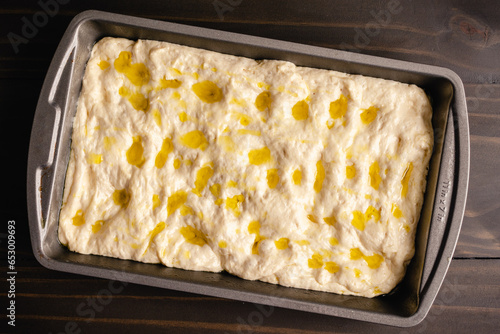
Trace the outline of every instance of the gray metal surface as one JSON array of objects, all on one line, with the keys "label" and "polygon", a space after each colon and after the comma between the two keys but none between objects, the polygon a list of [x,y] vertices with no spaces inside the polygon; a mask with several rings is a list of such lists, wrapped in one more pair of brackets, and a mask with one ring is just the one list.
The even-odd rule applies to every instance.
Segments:
[{"label": "gray metal surface", "polygon": [[[403,327],[415,325],[425,318],[443,281],[456,245],[464,213],[469,174],[469,129],[463,84],[455,73],[447,69],[280,41],[95,11],[88,11],[80,14],[73,19],[63,37],[51,63],[40,96],[33,124],[28,161],[27,190],[29,222],[33,250],[36,258],[45,267],[56,270],[239,300]],[[427,189],[416,238],[416,251],[403,280],[391,294],[371,299],[290,288],[259,282],[243,280],[225,273],[196,272],[98,256],[77,254],[69,251],[58,242],[57,232],[59,211],[62,201],[64,181],[70,150],[71,129],[86,63],[95,42],[106,36],[161,40],[256,59],[278,59],[291,61],[298,65],[328,69],[389,79],[415,84],[425,89],[433,105],[434,115],[435,148],[430,164]]]}]

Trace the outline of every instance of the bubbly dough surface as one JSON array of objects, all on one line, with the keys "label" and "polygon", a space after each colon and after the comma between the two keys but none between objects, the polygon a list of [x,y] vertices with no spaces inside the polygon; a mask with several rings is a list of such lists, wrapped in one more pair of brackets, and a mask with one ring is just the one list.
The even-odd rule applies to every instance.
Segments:
[{"label": "bubbly dough surface", "polygon": [[128,259],[186,269],[218,272],[223,270],[243,278],[295,287],[371,297],[391,291],[402,278],[414,251],[414,238],[425,191],[427,168],[433,145],[432,110],[425,93],[418,87],[392,81],[296,66],[290,62],[270,60],[259,61],[156,41],[104,38],[95,45],[87,65],[74,123],[71,151],[59,224],[59,240],[72,251]]}]

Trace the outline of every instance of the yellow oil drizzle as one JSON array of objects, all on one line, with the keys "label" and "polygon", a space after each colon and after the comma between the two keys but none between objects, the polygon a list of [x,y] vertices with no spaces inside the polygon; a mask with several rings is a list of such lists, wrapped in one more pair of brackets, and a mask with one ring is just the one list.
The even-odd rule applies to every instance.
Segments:
[{"label": "yellow oil drizzle", "polygon": [[326,269],[329,273],[333,274],[339,271],[340,269],[339,265],[336,263],[332,261],[327,261],[329,262],[325,262],[325,271]]},{"label": "yellow oil drizzle", "polygon": [[353,260],[357,260],[361,259],[364,255],[359,248],[352,248],[350,251],[350,259]]},{"label": "yellow oil drizzle", "polygon": [[161,201],[159,195],[155,194],[153,194],[152,199],[152,210],[154,210],[161,205]]},{"label": "yellow oil drizzle", "polygon": [[225,151],[229,153],[234,152],[235,152],[236,148],[236,145],[230,136],[221,136],[218,138],[218,142],[224,150]]},{"label": "yellow oil drizzle", "polygon": [[375,269],[379,268],[381,264],[384,260],[384,257],[376,253],[375,252],[372,256],[368,256],[363,253],[359,248],[352,248],[350,251],[350,259],[353,260],[358,260],[362,258],[367,264],[369,268],[374,269]]},{"label": "yellow oil drizzle", "polygon": [[177,158],[176,158],[173,163],[174,169],[179,169],[181,166],[181,160]]},{"label": "yellow oil drizzle", "polygon": [[278,169],[268,169],[266,179],[267,177],[267,183],[270,189],[274,189],[278,185],[279,181]]},{"label": "yellow oil drizzle", "polygon": [[292,176],[292,180],[295,185],[299,185],[300,187],[302,178],[302,173],[300,169],[296,169],[293,173]]},{"label": "yellow oil drizzle", "polygon": [[380,216],[380,211],[370,205],[366,210],[364,216],[365,216],[365,220],[368,221],[373,218],[376,222],[380,221],[381,215]]},{"label": "yellow oil drizzle", "polygon": [[289,240],[288,238],[281,238],[275,241],[274,241],[276,248],[280,250],[284,250],[288,248]]},{"label": "yellow oil drizzle", "polygon": [[116,143],[116,138],[112,137],[105,136],[103,139],[104,150],[105,149],[107,151],[111,150],[112,146]]},{"label": "yellow oil drizzle", "polygon": [[249,159],[249,163],[255,165],[261,165],[265,163],[270,162],[271,158],[271,154],[269,148],[265,147],[267,146],[262,147],[264,148],[251,150],[248,154]]},{"label": "yellow oil drizzle", "polygon": [[376,161],[374,162],[373,162],[369,169],[370,185],[372,187],[377,191],[381,182],[380,172],[380,168],[378,162]]},{"label": "yellow oil drizzle", "polygon": [[363,231],[365,228],[365,219],[363,213],[360,211],[356,210],[352,212],[353,216],[351,223],[356,229]]},{"label": "yellow oil drizzle", "polygon": [[89,163],[96,164],[100,164],[102,161],[102,155],[100,154],[90,153],[88,159]]},{"label": "yellow oil drizzle", "polygon": [[190,207],[184,204],[180,208],[180,212],[182,216],[193,215],[194,215],[194,210]]},{"label": "yellow oil drizzle", "polygon": [[352,148],[350,145],[346,150],[346,159],[348,159],[348,160],[352,158],[353,155]]},{"label": "yellow oil drizzle", "polygon": [[182,75],[182,72],[176,68],[169,68],[169,69],[172,73],[174,76],[178,76]]},{"label": "yellow oil drizzle", "polygon": [[[298,97],[298,94],[287,89],[283,86],[278,86],[277,89],[279,92],[288,94],[294,97]],[[310,101],[310,97],[308,97],[304,100],[306,101]]]},{"label": "yellow oil drizzle", "polygon": [[141,86],[148,83],[150,79],[150,74],[148,69],[143,63],[139,63],[131,64],[131,52],[126,51],[122,51],[119,56],[115,61],[114,66],[117,72],[124,74],[130,81],[130,82],[136,86]]},{"label": "yellow oil drizzle", "polygon": [[155,161],[155,167],[159,169],[163,167],[168,159],[168,155],[172,152],[174,148],[171,139],[167,137],[163,141],[160,151],[157,155]]},{"label": "yellow oil drizzle", "polygon": [[172,88],[174,89],[180,87],[182,83],[180,80],[175,79],[171,79],[167,80],[165,76],[161,79],[160,78],[159,85],[154,89],[157,91],[165,89]]},{"label": "yellow oil drizzle", "polygon": [[232,98],[229,102],[229,104],[237,105],[241,107],[246,107],[247,105],[246,101],[244,99],[240,99]]},{"label": "yellow oil drizzle", "polygon": [[167,213],[169,217],[172,214],[178,209],[186,202],[187,198],[187,194],[184,190],[179,190],[168,197],[167,208]]},{"label": "yellow oil drizzle", "polygon": [[325,223],[331,226],[334,226],[337,220],[335,220],[337,219],[333,216],[329,217],[324,217],[323,220]]},{"label": "yellow oil drizzle", "polygon": [[199,149],[203,151],[208,147],[208,141],[205,136],[203,132],[198,130],[194,130],[194,131],[189,132],[181,137],[180,140],[183,145],[193,149]]},{"label": "yellow oil drizzle", "polygon": [[244,202],[244,196],[240,194],[241,195],[234,195],[236,196],[226,198],[226,209],[227,209],[231,210],[236,217],[239,217],[241,215],[241,211],[239,209],[239,204]]},{"label": "yellow oil drizzle", "polygon": [[227,242],[226,242],[222,240],[220,242],[219,240],[218,246],[221,248],[227,248]]},{"label": "yellow oil drizzle", "polygon": [[319,160],[316,165],[317,168],[316,177],[314,184],[314,190],[318,193],[322,190],[323,182],[325,178],[326,174],[325,175],[325,170],[323,165],[322,160]]},{"label": "yellow oil drizzle", "polygon": [[393,203],[391,208],[391,212],[395,218],[399,219],[403,217],[403,214],[401,210],[398,206],[397,204]]},{"label": "yellow oil drizzle", "polygon": [[238,183],[237,182],[233,180],[229,180],[226,184],[227,187],[232,188],[237,187],[238,185]]},{"label": "yellow oil drizzle", "polygon": [[99,220],[95,222],[92,226],[92,233],[98,233],[101,229],[105,222],[104,220]]},{"label": "yellow oil drizzle", "polygon": [[355,177],[356,175],[356,169],[354,165],[350,165],[352,166],[346,166],[346,177],[347,179],[351,179]]},{"label": "yellow oil drizzle", "polygon": [[102,60],[98,63],[99,68],[104,71],[105,70],[108,68],[109,68],[110,64],[108,61]]},{"label": "yellow oil drizzle", "polygon": [[193,85],[192,88],[193,92],[205,103],[212,103],[219,102],[223,97],[223,93],[221,89],[214,83],[210,81],[203,81]]},{"label": "yellow oil drizzle", "polygon": [[245,114],[241,113],[237,113],[233,112],[234,113],[238,116],[240,124],[246,127],[247,126],[252,122],[252,118],[249,116]]},{"label": "yellow oil drizzle", "polygon": [[323,267],[323,259],[322,255],[317,252],[315,252],[309,260],[308,258],[308,267],[312,269],[318,269]]},{"label": "yellow oil drizzle", "polygon": [[149,107],[149,102],[148,98],[143,95],[144,94],[138,92],[132,93],[129,89],[124,86],[122,86],[119,90],[119,95],[123,97],[128,99],[133,108],[139,111],[141,111],[146,112]]},{"label": "yellow oil drizzle", "polygon": [[409,183],[413,169],[413,164],[414,163],[410,162],[404,172],[403,175],[401,182],[402,186],[401,195],[401,197],[405,198],[407,196],[409,185]]},{"label": "yellow oil drizzle", "polygon": [[330,120],[327,120],[326,124],[328,129],[332,129],[335,125],[335,121],[332,119],[328,119]]},{"label": "yellow oil drizzle", "polygon": [[123,189],[119,190],[118,189],[113,192],[113,193],[112,197],[115,204],[121,206],[122,208],[126,208],[128,206],[131,196],[127,189]]},{"label": "yellow oil drizzle", "polygon": [[191,226],[185,226],[180,229],[180,232],[187,242],[201,247],[207,244],[207,239],[203,232]]},{"label": "yellow oil drizzle", "polygon": [[161,115],[160,111],[158,109],[154,109],[152,112],[152,115],[154,120],[158,127],[161,127],[162,124]]},{"label": "yellow oil drizzle", "polygon": [[248,226],[248,232],[251,234],[259,234],[260,232],[260,222],[258,221],[252,221]]},{"label": "yellow oil drizzle", "polygon": [[259,255],[258,248],[261,241],[265,240],[265,237],[261,236],[260,233],[260,225],[259,221],[253,221],[249,223],[248,228],[248,232],[251,234],[255,234],[255,237],[254,242],[252,246],[252,254],[253,254]]},{"label": "yellow oil drizzle", "polygon": [[217,183],[216,183],[211,186],[210,187],[209,189],[212,194],[215,198],[219,198],[220,197],[221,189],[221,185]]},{"label": "yellow oil drizzle", "polygon": [[344,116],[345,116],[347,110],[348,104],[347,96],[346,98],[342,93],[339,98],[335,101],[331,102],[329,108],[330,117],[333,119],[338,119]]},{"label": "yellow oil drizzle", "polygon": [[292,107],[292,116],[298,121],[306,120],[308,117],[309,111],[309,107],[308,103],[304,100],[302,100],[298,102]]},{"label": "yellow oil drizzle", "polygon": [[268,91],[263,91],[257,96],[254,103],[257,109],[262,112],[269,108],[272,102],[271,95]]},{"label": "yellow oil drizzle", "polygon": [[270,85],[263,82],[258,82],[257,85],[259,88],[263,88],[267,90],[268,90],[272,87]]},{"label": "yellow oil drizzle", "polygon": [[179,119],[181,122],[185,122],[188,121],[188,116],[186,112],[180,112],[178,115]]},{"label": "yellow oil drizzle", "polygon": [[351,222],[352,225],[359,230],[363,231],[365,228],[365,223],[371,220],[372,218],[376,222],[380,221],[381,215],[379,210],[378,210],[374,207],[370,205],[367,209],[366,209],[364,214],[360,211],[356,210],[352,212],[353,216],[353,218]]},{"label": "yellow oil drizzle", "polygon": [[330,245],[335,246],[339,244],[339,242],[337,238],[333,237],[332,236],[329,240]]},{"label": "yellow oil drizzle", "polygon": [[146,248],[143,254],[143,255],[147,252],[151,245],[151,244],[156,236],[164,230],[166,225],[165,226],[165,222],[159,222],[154,229],[148,234],[149,238],[148,246]]},{"label": "yellow oil drizzle", "polygon": [[301,246],[306,246],[310,245],[310,242],[307,240],[298,240],[294,241],[294,242]]},{"label": "yellow oil drizzle", "polygon": [[139,168],[144,164],[145,160],[143,153],[144,150],[142,144],[142,137],[140,136],[137,136],[133,137],[133,142],[129,149],[126,152],[126,156],[128,163],[135,166]]},{"label": "yellow oil drizzle", "polygon": [[379,109],[373,106],[370,106],[370,107],[366,109],[362,109],[363,111],[360,115],[360,117],[363,123],[367,125],[374,121],[377,116]]},{"label": "yellow oil drizzle", "polygon": [[310,214],[308,215],[307,216],[308,220],[309,220],[314,223],[317,223],[317,219],[314,215]]},{"label": "yellow oil drizzle", "polygon": [[209,166],[206,166],[201,168],[197,171],[196,178],[195,183],[194,181],[195,186],[196,187],[192,189],[192,192],[200,197],[201,197],[201,193],[207,185],[209,180],[213,175],[214,173],[213,169]]},{"label": "yellow oil drizzle", "polygon": [[77,210],[74,217],[72,219],[72,224],[75,226],[81,226],[85,224],[85,216],[82,210]]}]

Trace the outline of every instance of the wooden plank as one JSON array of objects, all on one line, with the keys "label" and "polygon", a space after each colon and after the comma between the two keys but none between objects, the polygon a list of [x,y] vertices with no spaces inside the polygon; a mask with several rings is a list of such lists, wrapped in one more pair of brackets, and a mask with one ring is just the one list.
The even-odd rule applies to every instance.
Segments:
[{"label": "wooden plank", "polygon": [[498,218],[500,214],[500,179],[498,175],[498,166],[500,166],[500,85],[482,84],[465,84],[468,105],[471,140],[471,163],[469,189],[464,221],[455,255],[455,257],[500,257],[500,229],[498,225]]},{"label": "wooden plank", "polygon": [[[19,56],[47,65],[58,42],[70,19],[79,12],[88,9],[97,9],[138,16],[188,24],[333,48],[339,48],[369,54],[448,67],[456,71],[467,82],[478,82],[482,76],[489,82],[500,82],[499,36],[493,32],[500,30],[500,21],[493,19],[500,15],[500,9],[472,5],[466,2],[454,3],[452,8],[448,1],[434,2],[430,0],[421,2],[417,5],[408,0],[394,0],[367,2],[357,1],[333,5],[325,0],[306,5],[300,0],[271,2],[245,1],[231,1],[234,5],[217,10],[213,1],[166,2],[162,1],[134,2],[116,4],[94,0],[83,2],[70,2],[66,5],[61,5],[55,16],[48,19],[35,36],[28,38],[29,43],[19,45]],[[0,29],[5,32],[0,39],[0,49],[4,58],[0,68],[0,77],[11,77],[15,75],[35,76],[44,74],[33,68],[26,67],[27,63],[18,58],[8,38],[8,32],[23,36],[24,18],[31,23],[42,9],[25,0],[17,2],[8,1],[1,11]],[[430,7],[434,10],[431,16],[426,10]],[[219,0],[219,2],[228,4],[230,0]],[[390,3],[399,3],[399,6],[391,7]],[[42,44],[51,46],[47,48],[39,48]]]},{"label": "wooden plank", "polygon": [[[17,284],[17,329],[37,328],[41,332],[63,333],[67,324],[72,323],[83,332],[112,332],[125,325],[131,333],[138,330],[152,332],[168,329],[174,331],[200,331],[206,333],[282,333],[328,333],[334,330],[344,333],[354,333],[368,331],[375,333],[412,333],[437,332],[443,325],[449,333],[461,333],[473,329],[478,333],[494,332],[500,323],[500,260],[454,260],[433,307],[424,321],[416,327],[404,329],[284,309],[191,294],[180,292],[61,273],[35,267],[18,268],[18,278],[28,277]],[[40,282],[36,281],[37,276],[45,277]]]},{"label": "wooden plank", "polygon": [[[9,32],[23,36],[23,25],[41,12],[40,2],[24,0],[4,0],[0,13],[0,98],[6,143],[7,173],[17,186],[10,192],[0,210],[4,217],[16,220],[16,266],[18,273],[16,280],[17,332],[71,333],[143,332],[264,333],[354,333],[371,331],[375,333],[496,332],[500,324],[500,230],[498,225],[500,189],[497,167],[500,163],[500,41],[500,7],[492,3],[482,3],[459,0],[432,1],[384,0],[333,3],[327,0],[305,1],[208,0],[119,2],[90,0],[83,2],[71,1],[60,7],[16,53],[9,38]],[[448,67],[457,72],[465,82],[471,135],[471,174],[468,200],[461,234],[449,272],[434,305],[426,319],[414,328],[402,329],[211,297],[99,279],[47,270],[35,262],[30,243],[24,190],[28,144],[33,116],[43,79],[57,45],[70,20],[78,13],[87,9],[96,9],[332,48],[348,49],[357,52]],[[398,2],[402,10],[387,16],[388,4]],[[5,253],[5,233],[0,238],[0,252]],[[225,4],[229,7],[217,10],[213,4]],[[4,298],[8,289],[2,288],[0,296]]]}]

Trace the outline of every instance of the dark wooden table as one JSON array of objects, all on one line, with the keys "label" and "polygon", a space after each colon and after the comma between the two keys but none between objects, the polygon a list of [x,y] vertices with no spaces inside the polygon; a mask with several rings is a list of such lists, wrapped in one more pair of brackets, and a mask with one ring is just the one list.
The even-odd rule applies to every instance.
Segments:
[{"label": "dark wooden table", "polygon": [[[2,122],[1,161],[8,171],[3,186],[1,242],[3,275],[0,293],[2,314],[7,308],[6,226],[9,220],[16,221],[16,331],[22,333],[179,332],[228,333],[367,333],[498,333],[500,324],[500,7],[497,1],[418,1],[396,0],[368,1],[265,1],[247,0],[165,1],[89,1],[81,2],[65,0],[17,1],[2,1],[0,12],[0,101]],[[87,9],[96,9],[332,48],[341,48],[367,54],[447,67],[457,72],[465,84],[469,115],[471,142],[471,172],[468,200],[460,238],[445,282],[427,318],[417,327],[403,329],[277,308],[266,308],[253,304],[51,271],[38,264],[31,249],[26,208],[25,181],[27,154],[31,125],[40,88],[51,58],[67,25],[76,14]],[[6,317],[0,318],[0,332],[9,331]],[[25,28],[26,22],[37,23],[36,30]]]}]

